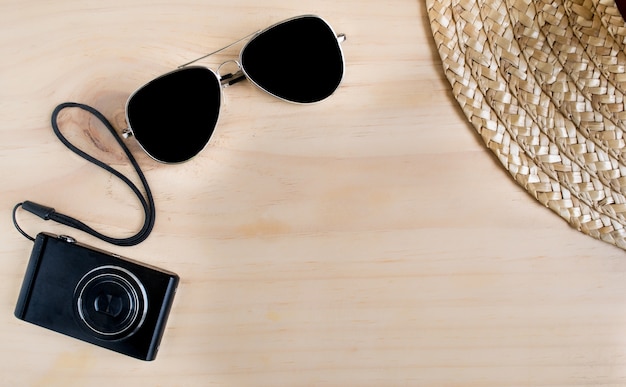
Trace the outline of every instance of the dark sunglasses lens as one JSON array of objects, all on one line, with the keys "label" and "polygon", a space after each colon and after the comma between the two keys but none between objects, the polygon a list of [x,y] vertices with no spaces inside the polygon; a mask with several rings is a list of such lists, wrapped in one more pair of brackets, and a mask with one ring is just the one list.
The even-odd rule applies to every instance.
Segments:
[{"label": "dark sunglasses lens", "polygon": [[207,144],[217,123],[221,99],[221,85],[214,73],[204,67],[188,67],[162,76],[145,85],[131,96],[127,105],[127,115],[128,123],[137,141],[151,157],[161,162],[174,163],[186,161],[200,152]]},{"label": "dark sunglasses lens", "polygon": [[261,33],[247,44],[241,53],[241,63],[247,77],[259,87],[280,98],[294,102],[311,103],[325,99],[335,91],[342,79],[344,70],[343,58],[337,37],[328,24],[323,20],[314,16],[304,16],[281,23]]}]

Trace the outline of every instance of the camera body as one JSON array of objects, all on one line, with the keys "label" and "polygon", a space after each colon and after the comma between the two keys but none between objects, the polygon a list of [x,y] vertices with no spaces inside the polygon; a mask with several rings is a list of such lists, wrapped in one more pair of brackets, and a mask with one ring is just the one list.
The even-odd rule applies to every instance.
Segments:
[{"label": "camera body", "polygon": [[20,319],[81,340],[142,360],[153,360],[156,356],[179,280],[176,274],[138,263],[122,257],[78,243],[70,237],[41,233],[36,237],[15,311],[15,316]]}]

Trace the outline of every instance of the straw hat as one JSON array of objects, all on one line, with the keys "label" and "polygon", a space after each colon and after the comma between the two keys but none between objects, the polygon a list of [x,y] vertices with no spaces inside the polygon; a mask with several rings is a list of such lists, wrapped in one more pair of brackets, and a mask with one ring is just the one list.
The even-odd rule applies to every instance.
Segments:
[{"label": "straw hat", "polygon": [[427,8],[434,39],[454,95],[468,119],[489,148],[518,183],[538,200],[585,234],[626,249],[626,52],[626,24],[613,0],[426,0]]}]

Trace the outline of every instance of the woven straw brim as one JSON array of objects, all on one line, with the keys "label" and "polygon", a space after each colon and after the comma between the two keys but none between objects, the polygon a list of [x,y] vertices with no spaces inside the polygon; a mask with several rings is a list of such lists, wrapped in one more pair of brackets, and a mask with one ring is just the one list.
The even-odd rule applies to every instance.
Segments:
[{"label": "woven straw brim", "polygon": [[626,25],[613,0],[426,0],[427,8],[434,39],[454,95],[468,119],[489,148],[517,182],[540,202],[585,234],[626,249],[626,146],[624,135],[626,128],[625,96],[626,92]]}]

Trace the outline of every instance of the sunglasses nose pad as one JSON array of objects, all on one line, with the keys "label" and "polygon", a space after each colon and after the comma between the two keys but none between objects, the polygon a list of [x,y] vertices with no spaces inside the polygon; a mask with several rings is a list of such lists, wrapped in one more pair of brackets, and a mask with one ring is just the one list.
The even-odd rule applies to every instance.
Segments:
[{"label": "sunglasses nose pad", "polygon": [[[217,70],[217,73],[220,79],[220,82],[223,87],[227,87],[239,82],[245,80],[245,76],[242,70],[241,64],[235,60],[228,60],[220,65]],[[232,71],[222,75],[222,69],[227,66],[235,67],[235,71]]]},{"label": "sunglasses nose pad", "polygon": [[134,134],[131,128],[126,128],[122,130],[122,135],[124,139],[127,139],[133,136],[134,136]]}]

